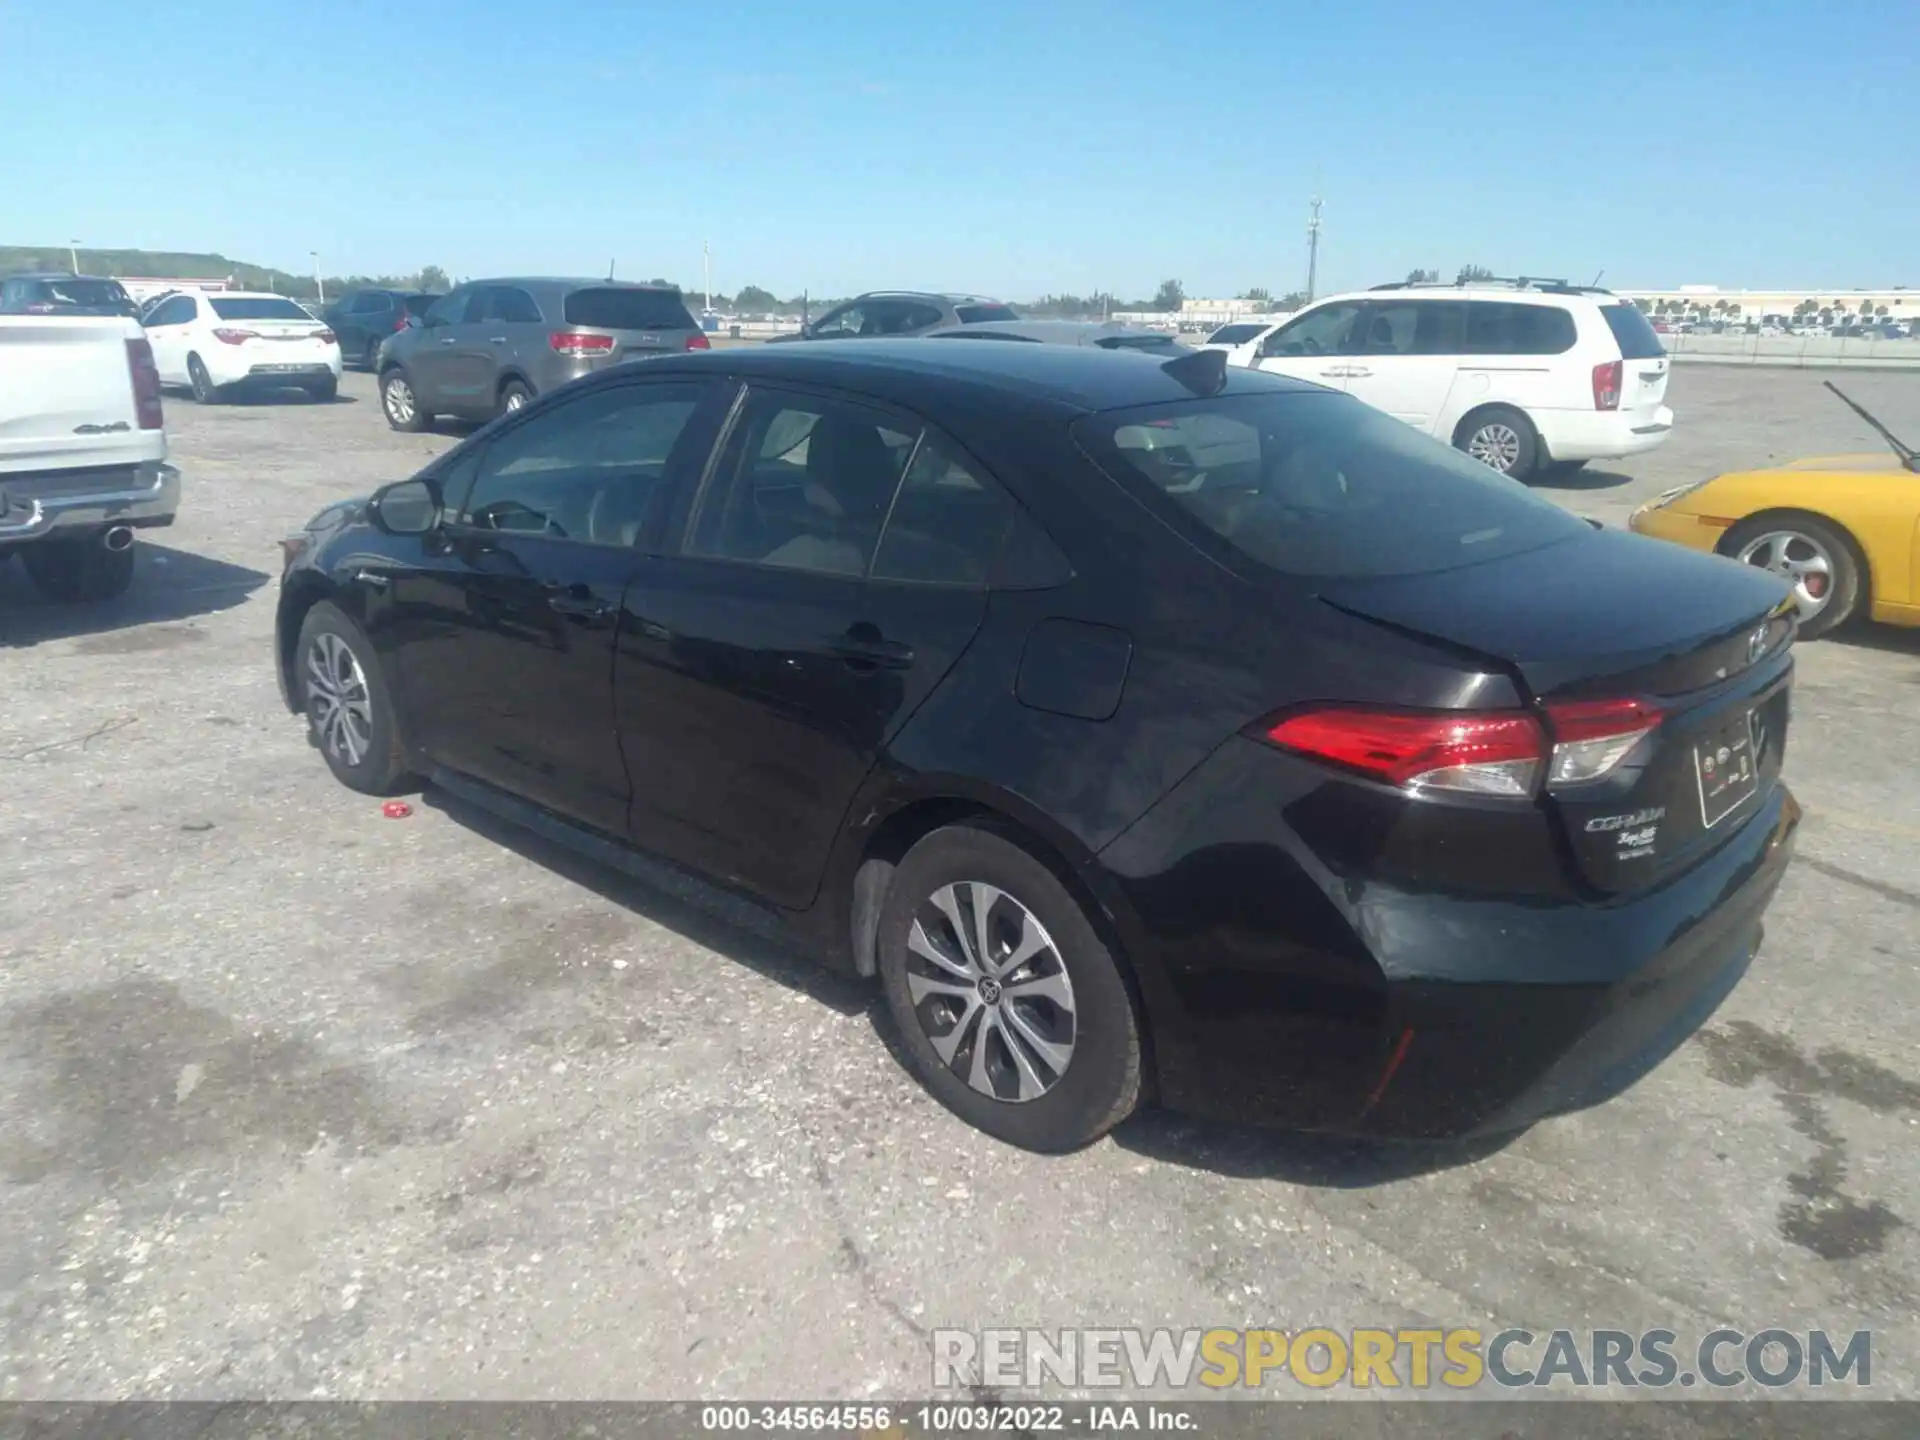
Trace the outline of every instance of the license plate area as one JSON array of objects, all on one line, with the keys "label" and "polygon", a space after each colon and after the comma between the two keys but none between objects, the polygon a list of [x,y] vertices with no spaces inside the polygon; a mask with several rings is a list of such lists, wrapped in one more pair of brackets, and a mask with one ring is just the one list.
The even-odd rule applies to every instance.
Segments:
[{"label": "license plate area", "polygon": [[1718,728],[1694,745],[1694,764],[1703,825],[1710,830],[1757,792],[1758,770],[1753,741],[1752,711],[1745,711],[1735,720]]}]

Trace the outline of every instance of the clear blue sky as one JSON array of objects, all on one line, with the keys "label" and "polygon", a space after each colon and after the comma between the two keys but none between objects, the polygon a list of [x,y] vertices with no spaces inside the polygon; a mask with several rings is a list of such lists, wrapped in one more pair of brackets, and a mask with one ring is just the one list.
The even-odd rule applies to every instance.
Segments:
[{"label": "clear blue sky", "polygon": [[431,262],[457,275],[511,272],[657,274],[697,287],[702,241],[713,244],[715,288],[842,294],[880,285],[1143,295],[1172,275],[1193,295],[1298,288],[1305,276],[1305,202],[1317,185],[1326,199],[1322,290],[1467,264],[1631,285],[1920,285],[1920,4],[1913,0],[1436,4],[1429,0],[1215,0],[987,0],[726,4],[202,0],[197,4],[0,2],[0,242],[205,250],[302,271],[316,249],[327,273],[409,271]]}]

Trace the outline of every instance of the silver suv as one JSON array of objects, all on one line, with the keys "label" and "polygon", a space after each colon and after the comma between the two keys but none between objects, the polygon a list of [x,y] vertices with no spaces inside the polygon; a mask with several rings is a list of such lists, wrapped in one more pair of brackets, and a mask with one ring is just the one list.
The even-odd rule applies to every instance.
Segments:
[{"label": "silver suv", "polygon": [[710,348],[709,342],[676,289],[584,279],[492,279],[464,283],[436,301],[418,322],[394,333],[381,344],[376,362],[383,411],[393,429],[412,432],[427,429],[439,414],[482,420],[520,408],[531,399],[581,376],[629,361]]}]

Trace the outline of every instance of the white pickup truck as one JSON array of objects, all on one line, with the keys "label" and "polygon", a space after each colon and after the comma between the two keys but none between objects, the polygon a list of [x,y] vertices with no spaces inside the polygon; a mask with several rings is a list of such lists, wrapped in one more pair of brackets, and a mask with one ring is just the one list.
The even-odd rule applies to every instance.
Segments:
[{"label": "white pickup truck", "polygon": [[167,462],[159,378],[148,343],[137,321],[118,317],[0,315],[0,560],[18,553],[37,589],[52,600],[101,600],[123,593],[133,577],[135,530],[172,524],[179,504],[180,473]]}]

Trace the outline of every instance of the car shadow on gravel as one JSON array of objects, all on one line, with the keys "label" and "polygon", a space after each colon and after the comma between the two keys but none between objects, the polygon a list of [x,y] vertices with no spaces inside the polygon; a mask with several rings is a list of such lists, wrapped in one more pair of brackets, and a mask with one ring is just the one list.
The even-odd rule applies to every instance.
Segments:
[{"label": "car shadow on gravel", "polygon": [[1532,483],[1532,488],[1542,492],[1560,491],[1581,492],[1608,490],[1633,483],[1634,477],[1614,471],[1586,467],[1572,472],[1546,471]]},{"label": "car shadow on gravel", "polygon": [[1148,1158],[1236,1178],[1275,1180],[1314,1188],[1363,1189],[1475,1164],[1508,1147],[1524,1132],[1451,1142],[1383,1142],[1286,1132],[1200,1120],[1156,1110],[1141,1112],[1118,1127],[1111,1136],[1116,1145]]},{"label": "car shadow on gravel", "polygon": [[[272,578],[266,573],[142,539],[139,543],[136,573],[128,592],[112,600],[73,604],[51,602],[38,595],[20,562],[0,563],[0,649],[25,647],[87,635],[94,653],[136,652],[192,642],[198,635],[177,623],[236,607]],[[170,623],[178,628],[121,635],[111,633]]]},{"label": "car shadow on gravel", "polygon": [[[1823,639],[1822,643],[1835,643],[1848,647],[1920,658],[1920,628],[1903,627],[1855,619],[1838,628]],[[1920,683],[1920,677],[1908,677],[1915,683]]]},{"label": "car shadow on gravel", "polygon": [[614,868],[504,819],[438,787],[429,786],[420,801],[478,835],[678,935],[851,1017],[873,1010],[877,988],[833,972],[812,958],[776,913],[640,854],[623,855],[620,868]]}]

